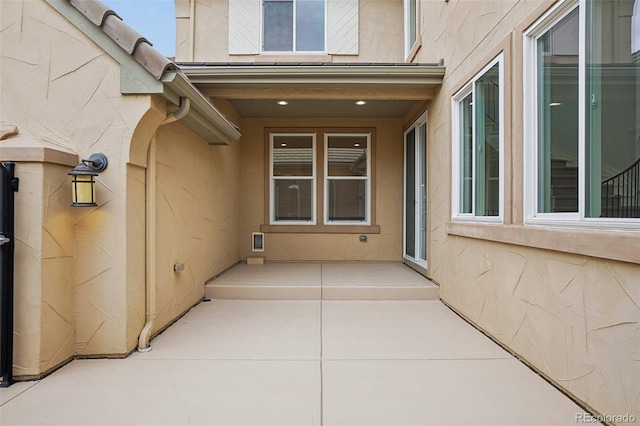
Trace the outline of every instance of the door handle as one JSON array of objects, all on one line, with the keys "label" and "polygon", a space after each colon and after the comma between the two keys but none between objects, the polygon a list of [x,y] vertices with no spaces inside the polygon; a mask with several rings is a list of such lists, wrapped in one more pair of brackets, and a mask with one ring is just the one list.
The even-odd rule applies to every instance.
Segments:
[{"label": "door handle", "polygon": [[10,238],[3,236],[5,235],[0,234],[0,246],[1,246],[5,244],[10,242]]}]

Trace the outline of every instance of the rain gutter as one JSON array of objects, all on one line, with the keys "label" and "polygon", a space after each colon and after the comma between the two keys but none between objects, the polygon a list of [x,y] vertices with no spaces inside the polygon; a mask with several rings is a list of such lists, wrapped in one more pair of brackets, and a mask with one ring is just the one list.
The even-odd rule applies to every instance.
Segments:
[{"label": "rain gutter", "polygon": [[213,86],[218,87],[259,86],[263,85],[278,86],[299,86],[333,87],[337,86],[366,87],[370,86],[435,88],[442,85],[446,67],[434,64],[293,64],[282,63],[278,64],[232,64],[183,63],[178,65],[183,73],[188,77],[190,82],[201,87]]},{"label": "rain gutter", "polygon": [[199,90],[195,88],[184,74],[178,71],[166,71],[161,79],[164,89],[162,96],[178,108],[181,104],[181,98],[188,98],[190,101],[190,108],[186,115],[181,119],[181,123],[183,124],[211,145],[227,145],[240,138],[241,134],[236,126],[234,125],[221,114]]}]

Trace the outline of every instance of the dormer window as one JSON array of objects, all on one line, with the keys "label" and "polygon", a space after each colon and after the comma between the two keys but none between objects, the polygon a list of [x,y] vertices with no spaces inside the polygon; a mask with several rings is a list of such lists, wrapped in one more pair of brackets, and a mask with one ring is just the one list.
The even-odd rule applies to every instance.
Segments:
[{"label": "dormer window", "polygon": [[263,0],[262,38],[263,36],[262,48],[264,52],[325,52],[326,16],[326,0]]}]

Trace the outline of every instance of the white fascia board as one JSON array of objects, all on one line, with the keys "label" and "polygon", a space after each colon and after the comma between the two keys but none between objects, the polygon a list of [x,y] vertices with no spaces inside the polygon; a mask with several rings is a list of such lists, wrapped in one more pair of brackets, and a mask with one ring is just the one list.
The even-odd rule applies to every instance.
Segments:
[{"label": "white fascia board", "polygon": [[441,86],[446,68],[441,66],[429,65],[402,66],[368,65],[320,65],[316,66],[278,65],[249,65],[245,66],[229,65],[181,65],[180,69],[187,75],[192,83],[205,85],[209,84],[226,86],[247,84],[256,85],[264,84],[275,85],[315,85],[328,86],[335,85],[374,86]]}]

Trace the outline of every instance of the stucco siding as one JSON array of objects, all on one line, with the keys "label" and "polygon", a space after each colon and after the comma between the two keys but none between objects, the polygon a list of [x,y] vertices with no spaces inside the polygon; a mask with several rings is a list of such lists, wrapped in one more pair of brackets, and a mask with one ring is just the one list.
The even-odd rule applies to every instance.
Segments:
[{"label": "stucco siding", "polygon": [[[429,107],[430,175],[429,276],[439,283],[443,300],[535,367],[551,380],[600,413],[640,415],[640,365],[636,362],[640,339],[640,268],[638,264],[608,260],[604,248],[596,258],[585,255],[564,236],[558,238],[557,251],[448,234],[447,225],[451,220],[451,128],[451,96],[500,52],[504,53],[506,82],[505,116],[505,224],[517,226],[521,241],[527,241],[527,226],[523,226],[523,121],[522,32],[556,2],[550,1],[452,1],[448,2],[427,2],[428,8],[422,16],[422,46],[414,61],[426,62],[443,58],[447,70],[443,84]],[[574,232],[598,247],[598,233],[574,228]],[[618,253],[609,253],[619,259]]]},{"label": "stucco siding", "polygon": [[73,209],[69,205],[68,168],[60,165],[45,164],[43,180],[43,204],[46,208],[43,212],[42,259],[42,318],[40,371],[47,371],[66,361],[74,352],[75,331],[74,294],[74,271],[73,267],[75,250],[75,244],[73,230],[74,225],[73,216],[69,214]]},{"label": "stucco siding", "polygon": [[640,266],[632,264],[459,237],[450,237],[444,246],[446,262],[442,264],[438,275],[443,299],[561,386],[602,413],[640,415],[637,398],[640,393],[640,367],[637,362],[637,350],[640,346]]},{"label": "stucco siding", "polygon": [[[42,234],[39,230],[39,225],[42,221],[42,208],[43,168],[41,164],[33,163],[20,164],[17,174],[24,190],[15,197],[15,203],[17,211],[24,210],[29,214],[18,215],[15,220],[15,258],[14,275],[16,284],[14,294],[15,307],[14,312],[14,370],[16,375],[29,375],[38,373],[40,360],[42,305],[41,307],[42,291],[40,284],[42,277]],[[31,190],[25,191],[28,186]]]},{"label": "stucco siding", "polygon": [[359,17],[360,21],[359,34],[359,53],[357,57],[338,57],[335,61],[374,62],[404,62],[403,53],[404,21],[403,0],[359,1]]},{"label": "stucco siding", "polygon": [[126,226],[127,230],[126,287],[126,344],[127,350],[131,350],[138,345],[138,337],[146,321],[146,303],[145,299],[146,283],[146,192],[146,168],[130,164],[127,167],[127,213]]},{"label": "stucco siding", "polygon": [[[110,165],[97,179],[97,195],[99,207],[90,209],[71,209],[70,167],[17,163],[17,175],[24,178],[16,197],[19,222],[16,256],[16,285],[18,298],[17,313],[21,334],[16,343],[16,376],[36,375],[55,367],[73,355],[124,354],[128,350],[126,342],[126,262],[127,257],[126,202],[126,180],[129,145],[137,124],[151,105],[149,96],[121,96],[119,66],[116,62],[56,11],[42,1],[10,1],[0,3],[3,30],[0,38],[2,59],[1,106],[3,123],[17,125],[20,135],[34,141],[42,141],[84,158],[95,152],[103,152],[109,159]],[[26,179],[30,173],[40,174],[38,180]],[[42,262],[33,262],[35,256]]]},{"label": "stucco siding", "polygon": [[[245,118],[242,123],[243,136],[240,141],[242,147],[241,168],[241,186],[242,196],[240,241],[243,259],[249,256],[264,255],[269,260],[389,260],[398,261],[402,259],[402,239],[403,131],[401,119],[253,119]],[[375,210],[376,214],[376,224],[380,226],[380,234],[367,234],[368,242],[359,242],[359,234],[286,233],[270,232],[265,235],[265,253],[251,253],[251,234],[260,230],[260,226],[265,224],[265,181],[268,177],[268,165],[264,157],[268,154],[265,139],[265,129],[270,127],[305,128],[361,128],[370,127],[376,129],[376,162],[371,164],[375,171],[376,184],[371,190],[376,192]],[[315,143],[323,144],[322,139]]]},{"label": "stucco siding", "polygon": [[[156,255],[157,317],[156,330],[160,329],[204,297],[204,282],[240,261],[238,234],[240,226],[239,215],[240,192],[239,187],[239,146],[236,142],[230,146],[211,146],[195,136],[179,123],[161,127],[156,134],[157,149],[156,184]],[[175,264],[184,265],[184,271],[174,272]]]},{"label": "stucco siding", "polygon": [[[177,20],[177,42],[176,61],[181,62],[186,61],[237,62],[247,61],[251,62],[298,61],[347,62],[403,62],[402,52],[403,34],[403,0],[358,1],[358,31],[353,30],[347,31],[350,36],[357,34],[358,40],[348,43],[349,48],[337,55],[306,55],[302,54],[292,55],[267,54],[229,54],[229,0],[202,0],[195,2],[195,17],[192,25],[189,17],[190,13],[184,1],[180,0],[175,3],[179,9]],[[189,47],[193,46],[194,58],[189,57]],[[252,49],[260,48],[257,39]],[[357,46],[357,54],[353,54],[354,45]],[[230,0],[240,2],[244,0]]]}]

